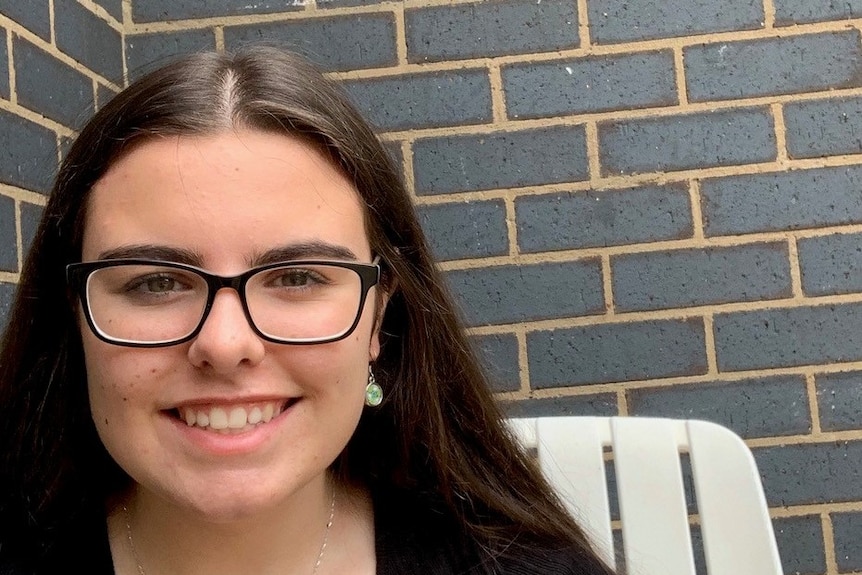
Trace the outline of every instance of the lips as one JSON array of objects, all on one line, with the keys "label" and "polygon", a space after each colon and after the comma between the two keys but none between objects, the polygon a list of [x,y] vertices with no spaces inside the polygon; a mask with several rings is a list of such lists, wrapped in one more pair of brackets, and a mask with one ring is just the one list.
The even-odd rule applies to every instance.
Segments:
[{"label": "lips", "polygon": [[222,433],[240,433],[269,422],[280,414],[297,400],[291,399],[289,400],[273,400],[242,404],[222,405],[194,405],[178,407],[175,411],[175,415],[190,427],[195,427]]}]

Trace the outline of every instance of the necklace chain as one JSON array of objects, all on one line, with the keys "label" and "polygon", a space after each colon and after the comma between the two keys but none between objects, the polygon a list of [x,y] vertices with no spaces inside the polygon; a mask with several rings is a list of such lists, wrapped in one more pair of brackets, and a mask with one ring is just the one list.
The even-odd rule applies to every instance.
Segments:
[{"label": "necklace chain", "polygon": [[[330,503],[330,507],[329,516],[326,525],[322,543],[313,568],[311,574],[315,575],[320,567],[327,546],[329,533],[334,520],[335,508],[335,490],[333,487]],[[122,508],[124,514],[126,529],[126,534],[133,559],[137,567],[138,575],[147,575],[139,558],[133,537],[130,518],[130,513],[125,503]]]}]

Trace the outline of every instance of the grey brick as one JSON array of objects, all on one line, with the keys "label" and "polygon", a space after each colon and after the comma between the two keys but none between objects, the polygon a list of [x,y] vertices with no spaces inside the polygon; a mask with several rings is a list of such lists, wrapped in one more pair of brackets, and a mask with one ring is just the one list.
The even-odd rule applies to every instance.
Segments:
[{"label": "grey brick", "polygon": [[579,46],[577,8],[574,2],[558,0],[546,0],[540,3],[530,0],[495,0],[495,1],[443,6],[437,6],[405,10],[407,53],[409,62],[435,61],[552,51],[574,48]]},{"label": "grey brick", "polygon": [[684,58],[689,101],[721,100],[852,87],[862,85],[862,50],[859,31],[848,31],[760,40],[729,42],[692,46],[684,49]]},{"label": "grey brick", "polygon": [[862,512],[848,512],[846,513],[835,513],[831,514],[835,544],[835,551],[836,559],[839,569],[842,573],[862,570],[862,541],[859,536],[862,531]]},{"label": "grey brick", "polygon": [[834,234],[828,236],[800,239],[798,243],[798,252],[801,266],[803,291],[808,295],[826,295],[862,291],[862,239],[862,234]]},{"label": "grey brick", "polygon": [[114,90],[108,87],[98,84],[96,92],[96,104],[99,110],[112,99],[116,94]]},{"label": "grey brick", "polygon": [[514,334],[491,334],[493,335],[473,336],[469,338],[481,360],[489,379],[492,391],[497,392],[514,391],[520,389],[520,380],[519,355],[517,339]]},{"label": "grey brick", "polygon": [[776,25],[781,26],[830,20],[838,20],[862,17],[862,0],[829,0],[813,2],[809,0],[774,0]]},{"label": "grey brick", "polygon": [[44,39],[50,42],[50,20],[48,0],[0,0],[0,13],[19,23],[32,32]]},{"label": "grey brick", "polygon": [[422,206],[418,208],[421,222],[433,250],[435,257],[440,260],[448,260],[508,254],[508,234],[505,204],[501,199],[492,201],[470,202]]},{"label": "grey brick", "polygon": [[693,233],[690,197],[685,183],[662,186],[651,186],[622,190],[571,192],[555,194],[522,196],[516,199],[515,204],[519,248],[522,253],[641,243],[690,237]]},{"label": "grey brick", "polygon": [[17,251],[17,240],[15,200],[9,196],[0,195],[0,270],[15,272],[19,271],[19,265]]},{"label": "grey brick", "polygon": [[717,247],[628,254],[611,258],[614,302],[618,311],[637,311],[685,307],[741,301],[756,301],[790,297],[792,293],[788,248],[785,242],[777,242],[725,247]]},{"label": "grey brick", "polygon": [[92,70],[117,83],[122,83],[123,69],[121,35],[103,20],[76,2],[62,1],[54,4],[54,11],[56,42],[59,49]]},{"label": "grey brick", "polygon": [[827,572],[820,517],[815,514],[797,517],[773,518],[773,527],[784,573],[798,575],[818,575]]},{"label": "grey brick", "polygon": [[523,418],[549,416],[600,416],[605,417],[618,415],[616,395],[611,393],[599,394],[543,398],[533,398],[525,400],[514,400],[501,402],[507,417],[516,417]]},{"label": "grey brick", "polygon": [[785,105],[784,112],[788,153],[791,158],[805,158],[831,155],[856,154],[862,152],[862,98],[855,97],[790,103]]},{"label": "grey brick", "polygon": [[344,85],[351,98],[367,119],[378,129],[384,131],[404,130],[416,128],[479,124],[489,122],[492,116],[491,107],[490,81],[486,70],[471,69],[437,72],[371,79],[345,81]]},{"label": "grey brick", "polygon": [[20,204],[22,244],[24,255],[28,252],[29,248],[36,233],[44,208],[38,205],[23,202]]},{"label": "grey brick", "polygon": [[57,142],[55,133],[41,126],[0,109],[0,181],[31,190],[43,192],[47,190],[51,178],[56,170],[57,164]]},{"label": "grey brick", "polygon": [[325,70],[350,70],[390,66],[397,64],[396,35],[394,17],[391,13],[374,14],[355,14],[346,16],[224,27],[225,46],[229,50],[233,50],[244,44],[263,41],[276,41],[284,44],[308,57]]},{"label": "grey brick", "polygon": [[590,57],[551,62],[519,64],[502,67],[502,78],[506,99],[507,113],[510,118],[537,118],[582,113],[672,105],[678,103],[673,55],[670,50],[656,52]]},{"label": "grey brick", "polygon": [[132,2],[132,18],[135,23],[156,22],[198,18],[252,14],[269,14],[299,10],[303,9],[306,2],[299,0],[268,0],[252,2],[245,0],[209,0],[205,2],[198,0],[147,0]]},{"label": "grey brick", "polygon": [[776,173],[736,176],[701,181],[701,192],[705,234],[711,236],[809,228],[862,222],[862,197],[858,192],[862,187],[862,167],[851,166]]},{"label": "grey brick", "polygon": [[215,49],[215,36],[211,29],[194,29],[171,32],[165,32],[131,35],[125,37],[126,55],[126,64],[130,80],[134,80],[179,55],[201,51]]},{"label": "grey brick", "polygon": [[679,170],[770,161],[775,159],[777,151],[773,120],[767,109],[753,108],[665,117],[604,122],[599,124],[598,131],[600,157],[603,174],[608,175]]},{"label": "grey brick", "polygon": [[7,325],[11,306],[15,295],[16,285],[10,283],[0,282],[0,331]]},{"label": "grey brick", "polygon": [[862,331],[862,304],[852,303],[807,307],[739,312],[716,315],[714,319],[715,341],[719,371],[726,371],[797,366],[862,360],[862,347],[858,336]]},{"label": "grey brick", "polygon": [[69,127],[76,128],[92,113],[94,105],[92,81],[79,72],[26,41],[16,37],[13,41],[14,61],[18,102],[28,108]]},{"label": "grey brick", "polygon": [[704,327],[701,318],[682,320],[664,320],[607,324],[527,333],[527,348],[532,386],[539,389],[565,386],[701,374],[706,373],[707,367]]},{"label": "grey brick", "polygon": [[418,139],[414,144],[414,168],[416,192],[420,195],[425,195],[498,188],[518,187],[584,180],[589,176],[584,127],[580,126],[561,126],[514,132]]},{"label": "grey brick", "polygon": [[502,266],[451,271],[446,274],[452,290],[460,304],[466,323],[470,326],[512,323],[562,317],[593,315],[604,311],[600,263],[596,258],[573,262]]},{"label": "grey brick", "polygon": [[718,3],[707,0],[628,0],[624,3],[617,0],[590,0],[588,13],[592,37],[595,43],[604,44],[668,37],[684,36],[714,32],[754,29],[761,28],[764,17],[762,2],[755,0],[728,0]]},{"label": "grey brick", "polygon": [[713,421],[731,429],[744,438],[810,433],[811,426],[805,382],[801,376],[778,376],[742,380],[733,382],[710,382],[654,388],[634,389],[628,391],[629,414],[686,419],[697,419]]},{"label": "grey brick", "polygon": [[10,97],[10,82],[8,62],[7,37],[7,33],[5,29],[0,28],[0,97],[7,99]]},{"label": "grey brick", "polygon": [[122,0],[94,0],[96,4],[97,4],[103,8],[114,18],[121,23],[123,21],[122,8]]},{"label": "grey brick", "polygon": [[862,413],[862,372],[858,371],[841,373],[823,374],[816,375],[815,382],[821,428],[825,431],[837,431],[858,429],[860,425],[860,413]]},{"label": "grey brick", "polygon": [[862,457],[862,441],[837,441],[828,443],[792,444],[772,447],[754,448],[753,452],[762,478],[767,500],[770,506],[783,506],[855,501],[862,499],[862,468],[858,464]]}]

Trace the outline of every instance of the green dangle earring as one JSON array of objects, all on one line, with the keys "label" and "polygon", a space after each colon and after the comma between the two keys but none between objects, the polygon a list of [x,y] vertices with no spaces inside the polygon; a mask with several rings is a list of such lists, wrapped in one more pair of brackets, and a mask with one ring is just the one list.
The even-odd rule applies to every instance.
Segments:
[{"label": "green dangle earring", "polygon": [[369,369],[368,382],[365,391],[365,405],[371,407],[376,407],[380,405],[383,399],[383,391],[380,385],[377,383],[370,364],[369,365]]}]

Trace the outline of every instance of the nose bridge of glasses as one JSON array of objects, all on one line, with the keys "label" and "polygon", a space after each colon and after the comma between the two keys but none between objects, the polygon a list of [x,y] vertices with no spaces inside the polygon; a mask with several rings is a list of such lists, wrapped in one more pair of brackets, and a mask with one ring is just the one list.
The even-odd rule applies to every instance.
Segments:
[{"label": "nose bridge of glasses", "polygon": [[234,290],[240,295],[241,299],[244,297],[243,291],[244,285],[247,280],[247,274],[242,274],[235,276],[226,276],[210,275],[206,277],[206,279],[213,297],[222,289],[226,288]]},{"label": "nose bridge of glasses", "polygon": [[204,276],[208,285],[209,293],[209,303],[201,320],[201,324],[206,322],[217,297],[222,290],[226,289],[234,291],[241,306],[245,318],[253,328],[245,292],[245,285],[249,275],[246,273],[235,276],[221,276],[210,274]]}]

